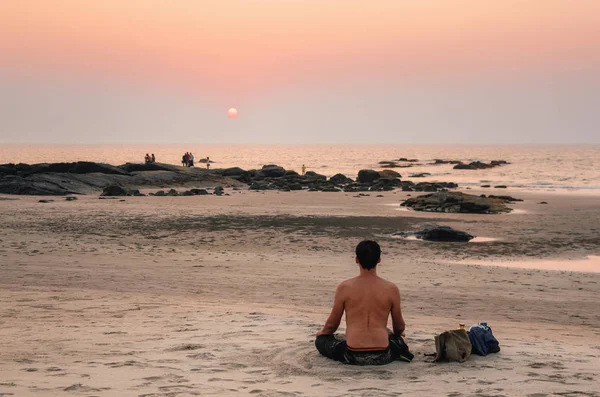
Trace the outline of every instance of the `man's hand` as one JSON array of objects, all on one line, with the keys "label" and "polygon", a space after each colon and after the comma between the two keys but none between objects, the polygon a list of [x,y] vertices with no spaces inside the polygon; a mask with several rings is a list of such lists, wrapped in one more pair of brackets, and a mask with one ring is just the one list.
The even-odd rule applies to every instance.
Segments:
[{"label": "man's hand", "polygon": [[318,337],[324,335],[328,335],[328,334],[325,330],[324,328],[322,329],[321,330],[317,332],[316,337]]}]

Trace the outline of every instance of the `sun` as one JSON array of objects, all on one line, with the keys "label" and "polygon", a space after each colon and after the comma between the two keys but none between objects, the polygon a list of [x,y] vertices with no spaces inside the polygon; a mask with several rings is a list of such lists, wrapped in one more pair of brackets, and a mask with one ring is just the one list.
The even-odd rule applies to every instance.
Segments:
[{"label": "sun", "polygon": [[228,111],[228,117],[232,119],[233,119],[237,118],[238,114],[238,113],[237,109],[233,108],[230,108]]}]

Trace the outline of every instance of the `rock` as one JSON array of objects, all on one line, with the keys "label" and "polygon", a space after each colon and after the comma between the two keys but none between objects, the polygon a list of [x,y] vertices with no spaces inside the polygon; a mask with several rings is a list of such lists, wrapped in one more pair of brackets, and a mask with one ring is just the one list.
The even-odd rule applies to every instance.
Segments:
[{"label": "rock", "polygon": [[351,179],[342,174],[338,173],[330,178],[329,181],[335,185],[343,185],[355,182]]},{"label": "rock", "polygon": [[255,181],[250,185],[249,190],[257,190],[255,191],[262,190],[268,190],[269,188],[268,184],[262,181]]},{"label": "rock", "polygon": [[419,173],[411,174],[410,177],[413,178],[421,178],[429,176],[431,176],[431,173],[423,172],[425,173]]},{"label": "rock", "polygon": [[396,161],[405,162],[417,162],[420,160],[416,159],[410,159],[402,157],[403,158],[400,158]]},{"label": "rock", "polygon": [[81,162],[65,163],[37,164],[29,166],[25,172],[28,175],[43,173],[66,173],[81,174],[96,173],[122,175],[127,175],[129,173],[117,167],[111,165],[91,162],[79,161]]},{"label": "rock", "polygon": [[43,199],[38,201],[40,203],[51,203],[55,201],[53,200]]},{"label": "rock", "polygon": [[398,168],[401,166],[396,163],[397,162],[391,161],[380,161],[378,164],[382,166],[382,168]]},{"label": "rock", "polygon": [[360,170],[358,174],[357,181],[357,182],[362,183],[372,183],[378,179],[380,178],[380,174],[376,171],[372,170],[368,170],[364,169],[366,170]]},{"label": "rock", "polygon": [[515,198],[511,196],[502,195],[502,196],[491,195],[487,196],[490,198],[502,200],[506,202],[515,202],[519,201],[520,202],[524,200],[516,198]]},{"label": "rock", "polygon": [[342,191],[342,190],[334,186],[325,186],[320,189],[319,190],[319,191],[326,192],[338,192]]},{"label": "rock", "polygon": [[193,195],[207,195],[211,194],[206,190],[204,189],[199,189],[195,188],[190,190],[190,193],[191,191]]},{"label": "rock", "polygon": [[286,172],[286,170],[282,167],[275,165],[264,165],[263,168],[256,173],[255,179],[276,178],[278,178],[284,176]]},{"label": "rock", "polygon": [[231,167],[233,168],[228,168],[223,170],[222,173],[223,176],[229,176],[227,177],[237,176],[246,175],[249,173],[248,172],[238,167]]},{"label": "rock", "polygon": [[414,233],[402,234],[406,237],[412,235],[420,239],[428,241],[447,242],[467,242],[476,237],[463,231],[459,231],[447,226],[440,226],[435,224],[433,225],[427,225],[421,230]]},{"label": "rock", "polygon": [[5,165],[0,165],[0,174],[9,175],[15,175],[17,174],[17,170],[14,165],[15,164],[3,164]]},{"label": "rock", "polygon": [[166,196],[172,196],[174,197],[179,195],[179,193],[174,189],[170,189],[166,194]]},{"label": "rock", "polygon": [[193,192],[189,191],[185,191],[180,194],[182,196],[192,196],[194,195]]},{"label": "rock", "polygon": [[324,175],[318,174],[316,172],[312,171],[307,171],[305,174],[305,178],[311,180],[326,181],[327,179],[328,178]]},{"label": "rock", "polygon": [[50,196],[73,194],[79,192],[71,190],[72,184],[67,184],[69,187],[62,186],[62,183],[57,183],[53,180],[46,180],[42,175],[39,177],[24,177],[17,175],[7,175],[0,178],[0,194],[27,195]]},{"label": "rock", "polygon": [[480,169],[484,169],[496,167],[502,165],[507,164],[509,163],[503,160],[495,160],[487,164],[480,161],[475,161],[468,164],[460,163],[455,166],[454,169],[473,170]]},{"label": "rock", "polygon": [[512,210],[506,206],[506,202],[498,199],[481,197],[460,192],[437,192],[408,199],[400,205],[419,211],[432,212],[457,213],[466,213],[493,214],[510,212]]},{"label": "rock", "polygon": [[118,166],[118,168],[128,173],[134,172],[149,171],[167,171],[172,170],[172,167],[159,164],[160,163],[127,163],[122,165]]},{"label": "rock", "polygon": [[498,166],[510,164],[510,163],[504,160],[493,160],[489,163],[493,166]]},{"label": "rock", "polygon": [[370,187],[369,185],[365,185],[357,183],[353,183],[347,185],[343,187],[343,191],[346,192],[360,192],[369,191]]},{"label": "rock", "polygon": [[401,174],[395,171],[387,169],[387,170],[378,171],[381,178],[401,178]]},{"label": "rock", "polygon": [[457,188],[458,186],[455,182],[421,182],[413,186],[411,190],[416,191],[424,191],[435,192],[444,190]]},{"label": "rock", "polygon": [[296,191],[304,189],[300,183],[293,183],[289,185],[288,184],[289,189],[293,191]]},{"label": "rock", "polygon": [[494,188],[501,189],[505,189],[508,187],[504,185],[496,185],[498,186],[494,186]]},{"label": "rock", "polygon": [[101,196],[127,196],[128,194],[127,190],[120,186],[116,185],[109,185],[102,190]]},{"label": "rock", "polygon": [[402,183],[399,179],[393,178],[380,178],[371,186],[369,190],[372,191],[391,191],[395,189],[397,187],[401,187]]},{"label": "rock", "polygon": [[213,192],[214,195],[221,196],[224,194],[224,190],[222,186],[216,186]]},{"label": "rock", "polygon": [[153,195],[158,196],[166,196],[166,193],[162,190],[158,191]]},{"label": "rock", "polygon": [[78,199],[77,197],[73,196],[69,196],[65,197],[65,200],[68,201],[74,201]]},{"label": "rock", "polygon": [[454,164],[458,165],[463,163],[462,162],[457,160],[450,160],[434,159],[434,163],[431,164],[435,165],[450,164]]},{"label": "rock", "polygon": [[543,204],[541,205],[548,204],[548,202],[543,201],[541,202],[537,203],[539,204]]},{"label": "rock", "polygon": [[243,183],[250,183],[252,179],[249,173],[245,173],[245,174],[231,176],[229,177]]},{"label": "rock", "polygon": [[485,184],[487,185],[482,185],[479,187],[484,188],[489,188],[492,186]]}]

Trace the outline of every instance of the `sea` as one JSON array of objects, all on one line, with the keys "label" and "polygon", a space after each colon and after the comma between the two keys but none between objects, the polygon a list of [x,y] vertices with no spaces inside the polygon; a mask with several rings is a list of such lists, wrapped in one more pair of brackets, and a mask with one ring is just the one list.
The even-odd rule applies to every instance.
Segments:
[{"label": "sea", "polygon": [[[196,144],[152,145],[38,145],[0,144],[0,164],[11,163],[39,163],[89,161],[118,165],[126,163],[142,163],[146,153],[155,154],[157,163],[180,164],[184,152],[192,152],[199,167],[198,159],[210,157],[212,168],[240,167],[244,169],[257,169],[267,164],[276,164],[288,169],[299,171],[304,163],[307,169],[329,176],[341,173],[354,178],[361,169],[382,169],[379,161],[391,161],[406,158],[418,160],[413,167],[396,169],[405,179],[416,173],[428,173],[432,175],[417,180],[456,182],[462,186],[503,185],[513,188],[584,192],[600,196],[600,145],[357,145],[200,145]],[[435,159],[488,162],[492,160],[507,160],[509,165],[484,170],[455,170],[452,165],[432,165]]]}]

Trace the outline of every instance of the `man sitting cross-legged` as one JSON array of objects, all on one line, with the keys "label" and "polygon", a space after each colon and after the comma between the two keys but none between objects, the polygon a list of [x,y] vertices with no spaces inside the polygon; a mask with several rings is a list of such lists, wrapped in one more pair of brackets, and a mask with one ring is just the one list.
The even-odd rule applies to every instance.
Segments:
[{"label": "man sitting cross-legged", "polygon": [[[315,345],[319,352],[326,357],[348,364],[363,365],[380,365],[389,363],[395,360],[411,361],[413,357],[403,339],[405,326],[401,311],[399,290],[396,285],[377,276],[376,266],[380,261],[381,251],[379,245],[374,241],[362,241],[356,248],[356,262],[359,266],[360,272],[358,276],[343,282],[337,287],[332,311],[324,326],[317,334]],[[344,310],[346,314],[346,341],[335,338],[333,334],[338,329]],[[394,332],[389,331],[387,327],[388,317],[391,313]]]}]

